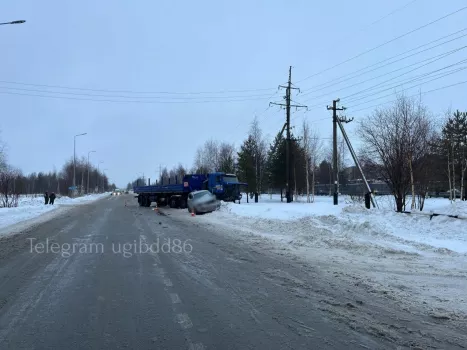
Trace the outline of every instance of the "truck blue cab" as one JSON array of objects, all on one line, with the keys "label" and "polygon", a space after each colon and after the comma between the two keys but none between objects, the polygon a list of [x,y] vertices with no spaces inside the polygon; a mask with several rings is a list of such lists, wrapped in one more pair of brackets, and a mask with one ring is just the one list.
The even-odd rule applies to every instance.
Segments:
[{"label": "truck blue cab", "polygon": [[150,186],[137,186],[133,188],[134,192],[137,196],[139,205],[149,207],[152,202],[157,202],[158,206],[161,206],[169,204],[171,208],[186,208],[188,195],[190,193],[197,190],[208,190],[215,195],[218,200],[230,201],[234,202],[242,198],[241,191],[241,186],[247,186],[247,184],[239,182],[236,174],[227,174],[223,172],[214,172],[207,174],[188,174],[184,176],[182,183],[178,183],[177,178],[175,184],[162,184]]}]

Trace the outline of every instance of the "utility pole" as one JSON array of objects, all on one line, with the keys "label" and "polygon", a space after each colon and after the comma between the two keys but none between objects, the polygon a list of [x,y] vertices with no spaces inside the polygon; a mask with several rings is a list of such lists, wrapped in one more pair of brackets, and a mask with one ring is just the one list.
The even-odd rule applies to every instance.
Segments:
[{"label": "utility pole", "polygon": [[337,111],[345,110],[345,107],[337,108],[337,104],[341,99],[337,99],[333,101],[333,107],[327,106],[327,109],[333,111],[333,173],[334,191],[333,202],[334,200],[334,205],[338,205],[338,170],[337,147]]},{"label": "utility pole", "polygon": [[354,150],[349,138],[346,132],[342,123],[348,123],[354,120],[352,119],[354,118],[348,119],[344,118],[337,118],[337,122],[346,143],[354,161],[356,166],[358,169],[361,177],[365,185],[369,195],[370,195],[370,200],[374,208],[378,207],[377,206],[373,196],[373,193],[365,176],[355,151]]},{"label": "utility pole", "polygon": [[292,181],[291,176],[291,157],[290,150],[291,152],[290,137],[290,111],[291,107],[300,108],[308,108],[305,105],[291,104],[291,89],[300,90],[300,89],[292,86],[291,75],[292,65],[289,68],[289,76],[288,81],[286,86],[282,85],[279,85],[279,88],[286,88],[286,94],[285,98],[286,102],[285,104],[281,103],[270,102],[270,105],[278,105],[286,108],[286,125],[285,123],[286,131],[286,195],[287,203],[293,202],[293,197],[291,194],[290,186]]}]

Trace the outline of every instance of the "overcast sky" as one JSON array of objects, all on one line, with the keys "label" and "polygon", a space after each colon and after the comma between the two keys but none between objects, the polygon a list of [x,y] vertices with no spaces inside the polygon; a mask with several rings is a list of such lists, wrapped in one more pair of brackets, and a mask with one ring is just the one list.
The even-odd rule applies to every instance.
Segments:
[{"label": "overcast sky", "polygon": [[[394,83],[448,66],[467,58],[467,36],[323,90],[323,84],[421,45],[464,29],[467,9],[356,58],[351,59],[390,40],[466,6],[465,0],[321,1],[245,1],[150,1],[96,0],[65,1],[9,0],[0,3],[0,22],[25,19],[25,24],[0,26],[0,122],[1,138],[7,146],[9,162],[26,173],[59,169],[73,154],[73,135],[88,132],[77,140],[77,156],[86,156],[92,149],[91,162],[105,161],[103,166],[111,180],[121,187],[140,174],[156,179],[160,165],[171,167],[180,163],[191,168],[196,148],[210,138],[241,144],[254,117],[257,113],[265,134],[274,135],[284,123],[284,111],[277,108],[267,109],[269,101],[280,102],[283,91],[277,91],[277,85],[286,83],[289,65],[293,65],[292,80],[303,92],[292,99],[312,107],[306,114],[302,111],[294,113],[292,121],[298,127],[306,117],[325,139],[331,135],[332,127],[325,105],[338,97],[349,108],[347,115],[356,118],[348,127],[352,136],[359,120],[373,109],[360,109],[392,100],[394,96],[380,97],[426,82],[409,90],[407,94],[421,93],[467,80],[467,69],[445,76],[433,75],[437,80],[412,82],[396,88],[386,85],[391,90],[365,97],[378,89],[344,99],[349,95],[392,78]],[[448,107],[467,110],[467,84],[463,84],[421,96],[438,119]],[[403,76],[397,77],[420,65],[416,63],[455,49],[461,49]],[[467,64],[459,64],[438,72],[442,75]],[[333,69],[326,69],[349,60]]]}]

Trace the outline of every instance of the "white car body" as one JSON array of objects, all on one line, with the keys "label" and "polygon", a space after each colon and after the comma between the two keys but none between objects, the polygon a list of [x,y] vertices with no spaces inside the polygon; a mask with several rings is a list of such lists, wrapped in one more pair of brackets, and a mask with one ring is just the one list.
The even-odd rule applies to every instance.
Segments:
[{"label": "white car body", "polygon": [[205,213],[210,212],[217,210],[220,206],[220,201],[218,201],[215,195],[210,192],[206,190],[197,191],[191,192],[188,196],[187,206],[189,212],[201,213]]}]

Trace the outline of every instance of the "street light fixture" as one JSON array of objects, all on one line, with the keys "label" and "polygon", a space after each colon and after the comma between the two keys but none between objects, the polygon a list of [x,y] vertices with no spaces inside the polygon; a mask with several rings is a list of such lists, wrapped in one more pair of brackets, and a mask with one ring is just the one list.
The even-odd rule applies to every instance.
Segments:
[{"label": "street light fixture", "polygon": [[27,22],[24,20],[17,20],[15,21],[0,23],[0,25],[17,24],[21,24]]},{"label": "street light fixture", "polygon": [[74,136],[74,153],[73,170],[73,191],[72,189],[73,196],[74,196],[76,188],[76,181],[75,177],[76,171],[76,137],[87,135],[87,133],[81,133],[83,134],[78,134]]},{"label": "street light fixture", "polygon": [[85,193],[89,194],[89,180],[90,164],[89,159],[90,153],[94,153],[97,151],[91,150],[93,151],[89,151],[88,153],[87,172],[87,192]]}]

